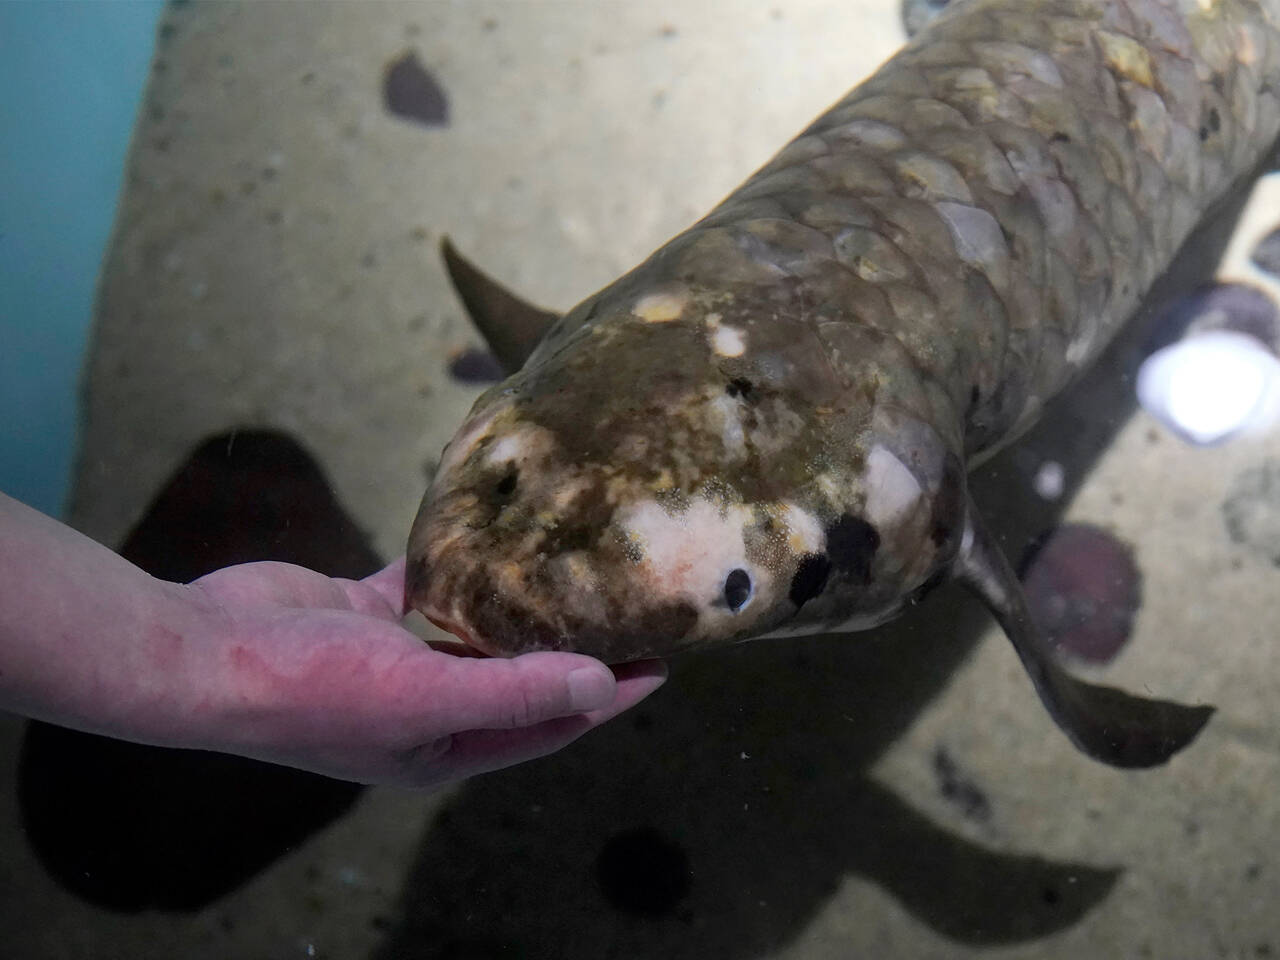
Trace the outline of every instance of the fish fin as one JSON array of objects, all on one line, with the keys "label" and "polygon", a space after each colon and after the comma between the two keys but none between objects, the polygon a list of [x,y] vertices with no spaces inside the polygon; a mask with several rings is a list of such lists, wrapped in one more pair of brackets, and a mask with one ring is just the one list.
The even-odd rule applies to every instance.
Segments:
[{"label": "fish fin", "polygon": [[970,501],[962,547],[953,569],[953,576],[981,598],[1007,634],[1049,715],[1077,747],[1093,758],[1116,767],[1143,768],[1161,765],[1195,738],[1215,710],[1212,706],[1187,706],[1173,702],[1138,697],[1110,687],[1089,684],[1075,678],[1059,665],[1045,637],[1032,620],[1022,587],[1004,555],[983,526],[976,508]]},{"label": "fish fin", "polygon": [[506,373],[510,375],[520,368],[552,325],[560,317],[558,313],[539,308],[517,297],[462,256],[446,236],[441,242],[441,252],[449,277],[473,324],[481,334]]}]

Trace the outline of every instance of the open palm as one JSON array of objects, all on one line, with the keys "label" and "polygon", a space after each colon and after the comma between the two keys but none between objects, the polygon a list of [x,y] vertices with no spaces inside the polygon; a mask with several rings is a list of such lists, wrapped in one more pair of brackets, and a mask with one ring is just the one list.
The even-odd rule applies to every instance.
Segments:
[{"label": "open palm", "polygon": [[531,653],[510,660],[459,657],[435,650],[400,625],[404,569],[403,559],[361,581],[330,578],[300,566],[273,562],[250,563],[218,570],[189,585],[209,606],[218,625],[200,657],[199,697],[193,726],[210,731],[210,742],[202,745],[357,781],[430,786],[549,754],[638,702],[663,683],[666,666],[654,660],[610,669],[592,658],[570,653]]}]

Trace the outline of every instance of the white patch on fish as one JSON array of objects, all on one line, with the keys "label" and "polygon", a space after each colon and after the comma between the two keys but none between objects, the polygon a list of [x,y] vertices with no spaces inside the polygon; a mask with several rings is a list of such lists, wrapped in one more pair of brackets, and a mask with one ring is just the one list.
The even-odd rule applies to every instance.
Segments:
[{"label": "white patch on fish", "polygon": [[487,461],[493,464],[502,464],[523,459],[529,450],[530,439],[526,430],[517,430],[503,437],[491,447],[486,457]]},{"label": "white patch on fish", "polygon": [[918,502],[923,492],[920,483],[911,471],[892,453],[882,445],[876,444],[867,456],[865,519],[878,529],[893,525]]},{"label": "white patch on fish", "polygon": [[1091,332],[1077,338],[1069,343],[1064,355],[1066,362],[1074,366],[1080,366],[1089,357],[1093,342]]},{"label": "white patch on fish", "polygon": [[744,508],[736,505],[725,510],[706,500],[698,499],[681,512],[672,512],[654,500],[640,501],[621,510],[614,520],[644,552],[642,563],[651,575],[650,584],[669,597],[688,597],[703,603],[718,596],[725,578],[732,569],[749,567],[743,534],[746,518]]},{"label": "white patch on fish", "polygon": [[464,462],[482,440],[490,431],[499,414],[509,409],[509,404],[499,402],[468,423],[464,423],[455,437],[445,446],[434,477],[438,479],[446,476]]},{"label": "white patch on fish", "polygon": [[744,570],[750,578],[752,595],[769,594],[775,583],[770,570],[747,559],[744,530],[753,519],[752,509],[739,503],[726,507],[698,498],[682,511],[672,511],[652,499],[630,504],[615,513],[614,522],[625,538],[642,552],[640,568],[642,588],[662,602],[690,602],[698,612],[700,629],[705,629],[710,621],[739,619],[744,613],[731,611],[724,600],[726,578],[734,570]]},{"label": "white patch on fish", "polygon": [[742,421],[742,405],[739,401],[718,390],[717,395],[709,401],[709,407],[723,419],[720,425],[722,441],[728,455],[735,459],[741,459],[746,456],[745,432]]},{"label": "white patch on fish", "polygon": [[726,357],[739,357],[745,352],[746,346],[745,334],[738,328],[717,324],[711,334],[710,341],[715,354]]},{"label": "white patch on fish", "polygon": [[826,537],[825,532],[817,517],[788,501],[781,504],[781,521],[785,524],[788,534],[788,545],[793,553],[799,555],[821,553],[825,549]]},{"label": "white patch on fish", "polygon": [[663,323],[677,320],[682,316],[688,301],[688,292],[682,289],[669,289],[648,293],[637,300],[632,310],[635,315],[648,322],[655,323]]}]

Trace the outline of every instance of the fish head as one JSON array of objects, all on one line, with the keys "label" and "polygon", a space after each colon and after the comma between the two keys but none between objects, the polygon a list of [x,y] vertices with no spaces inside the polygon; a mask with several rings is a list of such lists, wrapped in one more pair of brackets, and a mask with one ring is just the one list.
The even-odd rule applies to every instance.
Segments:
[{"label": "fish head", "polygon": [[876,400],[876,388],[850,389],[813,327],[780,328],[775,318],[735,312],[733,303],[662,293],[675,299],[638,301],[543,345],[519,373],[482,396],[446,450],[414,523],[407,552],[406,604],[486,654],[509,656],[532,650],[572,650],[617,663],[776,633],[813,633],[885,620],[949,558],[964,499],[963,472],[936,434]]}]

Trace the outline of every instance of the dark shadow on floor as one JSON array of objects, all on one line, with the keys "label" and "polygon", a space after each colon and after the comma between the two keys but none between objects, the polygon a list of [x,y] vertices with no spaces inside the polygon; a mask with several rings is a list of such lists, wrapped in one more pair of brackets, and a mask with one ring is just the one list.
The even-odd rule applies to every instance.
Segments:
[{"label": "dark shadow on floor", "polygon": [[[119,911],[197,909],[234,889],[285,852],[350,809],[363,787],[234,756],[136,745],[32,721],[28,726],[20,757],[18,791],[25,831],[37,858],[62,885],[92,903]],[[271,558],[302,564],[332,575],[359,578],[379,569],[380,561],[365,536],[336,502],[316,461],[287,435],[265,431],[246,431],[211,437],[197,449],[161,491],[120,550],[124,556],[158,578],[186,582],[225,565]]]},{"label": "dark shadow on floor", "polygon": [[[451,799],[431,826],[403,894],[400,917],[376,960],[477,960],[499,956],[564,960],[744,958],[766,956],[794,939],[850,873],[870,879],[936,932],[966,944],[1007,944],[1042,937],[1072,925],[1109,893],[1123,865],[1053,863],[1026,852],[990,850],[938,827],[867,776],[869,769],[939,691],[971,650],[988,620],[977,604],[948,586],[900,622],[862,636],[766,641],[682,658],[673,664],[673,679],[653,700],[553,758],[475,779]],[[1147,311],[1030,435],[973,476],[972,487],[993,531],[1013,560],[1055,522],[1072,492],[1133,410],[1132,376],[1142,356],[1180,333]],[[1202,233],[1148,303],[1161,304],[1207,277],[1227,236],[1231,215]],[[1032,477],[1046,459],[1064,464],[1068,489],[1057,504],[1032,493]],[[969,770],[964,787],[976,811],[1002,802],[981,789],[981,772]]]}]

